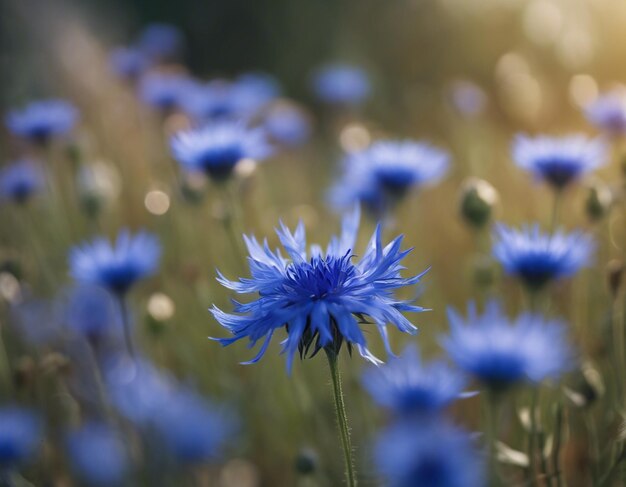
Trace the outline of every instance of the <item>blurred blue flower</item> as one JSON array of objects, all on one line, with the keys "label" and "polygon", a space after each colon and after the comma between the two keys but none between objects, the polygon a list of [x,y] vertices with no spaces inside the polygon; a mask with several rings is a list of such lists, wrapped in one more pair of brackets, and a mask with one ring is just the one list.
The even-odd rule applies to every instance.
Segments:
[{"label": "blurred blue flower", "polygon": [[374,143],[367,149],[348,155],[344,162],[344,173],[331,191],[331,201],[340,208],[347,208],[359,201],[375,215],[380,216],[388,211],[412,189],[435,184],[446,174],[449,164],[449,153],[425,143],[409,141],[380,141]]},{"label": "blurred blue flower", "polygon": [[169,453],[180,462],[189,463],[200,462],[212,459],[219,455],[219,450],[226,440],[234,431],[234,423],[229,415],[225,415],[214,406],[208,403],[195,393],[178,385],[173,379],[144,360],[129,361],[126,357],[110,362],[105,368],[105,375],[110,398],[119,413],[137,426],[154,431],[163,439],[163,444]]},{"label": "blurred blue flower", "polygon": [[33,458],[36,454],[42,439],[42,424],[40,418],[34,413],[28,410],[15,406],[6,406],[0,409],[0,470],[15,467]]},{"label": "blurred blue flower", "polygon": [[153,235],[142,231],[133,236],[125,229],[119,232],[116,242],[113,246],[105,237],[98,237],[91,242],[82,244],[71,249],[69,256],[70,273],[77,281],[99,285],[116,294],[122,294],[128,291],[134,283],[155,273],[158,269],[161,251],[158,239]]},{"label": "blurred blue flower", "polygon": [[171,150],[175,159],[188,170],[202,172],[215,180],[222,181],[229,178],[238,163],[245,158],[258,160],[270,156],[271,150],[261,129],[249,129],[237,122],[216,122],[216,123],[199,128],[182,131],[174,135],[170,142]]},{"label": "blurred blue flower", "polygon": [[292,261],[285,260],[278,249],[272,253],[266,242],[262,245],[253,237],[244,237],[250,256],[248,260],[252,277],[229,282],[220,272],[218,282],[240,294],[258,293],[259,298],[244,305],[235,301],[235,314],[228,314],[214,306],[212,312],[218,322],[232,333],[234,337],[217,340],[224,346],[247,337],[252,347],[262,338],[263,344],[257,356],[248,363],[257,362],[264,354],[275,331],[285,326],[287,337],[282,343],[287,359],[287,369],[291,370],[294,355],[297,349],[303,359],[313,347],[313,355],[323,348],[338,354],[344,340],[348,343],[349,351],[354,344],[363,357],[375,363],[381,363],[367,350],[365,337],[359,326],[359,322],[365,323],[368,316],[378,328],[388,352],[387,324],[392,323],[402,332],[415,333],[415,328],[400,311],[420,312],[424,309],[393,297],[393,290],[418,283],[422,275],[403,279],[399,273],[403,268],[401,261],[411,250],[401,251],[402,236],[383,247],[380,226],[375,232],[360,262],[353,262],[354,247],[359,226],[359,213],[357,209],[344,219],[340,238],[333,237],[325,253],[316,245],[312,245],[308,256],[304,226],[300,222],[294,234],[282,223],[277,235]]},{"label": "blurred blue flower", "polygon": [[171,400],[167,402],[167,407],[160,409],[160,413],[155,417],[156,429],[164,441],[166,447],[176,460],[183,463],[198,463],[213,460],[220,456],[220,451],[227,439],[233,435],[233,423],[229,418],[195,394],[181,389]]},{"label": "blurred blue flower", "polygon": [[607,146],[600,138],[592,139],[580,134],[576,134],[563,137],[556,137],[540,136],[533,138],[518,134],[513,144],[512,153],[516,164],[557,189],[563,188],[606,163],[607,159]]},{"label": "blurred blue flower", "polygon": [[470,305],[466,321],[453,309],[447,310],[451,329],[450,335],[442,339],[442,343],[450,357],[462,370],[474,376],[495,391],[500,391],[516,385],[525,383],[538,384],[547,379],[558,379],[560,375],[569,370],[573,363],[573,354],[567,339],[567,330],[563,323],[555,320],[549,320],[537,314],[524,313],[512,321],[505,315],[498,302],[489,302],[483,315],[478,315],[474,307]]},{"label": "blurred blue flower", "polygon": [[59,299],[63,309],[65,324],[73,331],[93,342],[98,340],[105,336],[112,334],[113,330],[121,329],[120,317],[115,304],[110,294],[100,287],[88,285],[82,285],[74,287]]},{"label": "blurred blue flower", "polygon": [[176,384],[170,377],[160,371],[147,361],[142,359],[133,360],[126,357],[113,357],[104,365],[104,373],[108,394],[113,405],[122,416],[136,425],[144,427],[149,425],[162,413],[164,404],[169,404],[176,394]]},{"label": "blurred blue flower", "polygon": [[81,428],[71,432],[67,436],[66,446],[72,470],[81,481],[90,486],[97,487],[109,487],[123,484],[129,466],[126,452],[123,442],[117,433],[105,424],[97,422],[85,423]]},{"label": "blurred blue flower", "polygon": [[111,69],[115,75],[125,80],[134,80],[140,77],[150,65],[150,61],[142,51],[133,47],[118,47],[111,51],[109,58],[109,62]]},{"label": "blurred blue flower", "polygon": [[78,110],[71,104],[63,100],[55,99],[36,101],[30,103],[20,110],[14,110],[9,112],[5,120],[7,128],[15,135],[19,136],[40,144],[48,142],[52,138],[64,135],[68,133],[72,130],[78,119]]},{"label": "blurred blue flower", "polygon": [[242,116],[246,114],[254,115],[258,113],[280,95],[280,86],[276,79],[267,74],[261,73],[245,73],[237,78],[233,84],[233,103],[238,113]]},{"label": "blurred blue flower", "polygon": [[363,380],[364,386],[377,404],[398,414],[407,415],[415,413],[426,413],[437,412],[444,408],[463,395],[463,389],[466,385],[467,381],[463,374],[453,369],[442,361],[437,361],[426,364],[422,363],[418,350],[414,347],[407,347],[401,357],[392,359],[389,363],[379,367],[373,367],[364,373]]},{"label": "blurred blue flower", "polygon": [[345,64],[336,64],[326,66],[315,72],[313,79],[313,88],[316,95],[321,101],[331,104],[342,105],[357,105],[363,102],[369,96],[371,89],[370,82],[365,71],[358,67]]},{"label": "blurred blue flower", "polygon": [[1,169],[0,170],[0,200],[10,201],[19,204],[26,203],[30,198],[44,189],[45,185],[45,179],[43,171],[34,161],[26,160],[22,160],[13,163]]},{"label": "blurred blue flower", "polygon": [[182,108],[190,117],[199,121],[207,121],[224,118],[234,118],[238,117],[237,108],[234,103],[233,88],[232,83],[226,80],[217,79],[204,84],[196,84],[191,86],[185,93],[182,99]]},{"label": "blurred blue flower", "polygon": [[167,23],[152,23],[145,27],[140,34],[137,40],[136,44],[138,48],[151,58],[157,60],[170,60],[177,57],[181,54],[184,47],[184,35],[178,27]]},{"label": "blurred blue flower", "polygon": [[485,481],[483,462],[480,454],[476,449],[469,434],[442,421],[429,419],[428,421],[400,421],[382,433],[377,442],[375,452],[375,458],[378,469],[385,478],[389,487],[484,487]]},{"label": "blurred blue flower", "polygon": [[263,126],[271,138],[278,143],[287,146],[297,146],[307,141],[312,131],[310,119],[304,111],[293,104],[281,102],[269,110],[265,116],[263,122]]},{"label": "blurred blue flower", "polygon": [[139,84],[139,93],[140,97],[144,102],[153,107],[164,112],[176,109],[184,109],[189,91],[196,89],[196,82],[188,76],[180,73],[162,72],[152,72],[142,77]]},{"label": "blurred blue flower", "polygon": [[478,86],[471,81],[461,80],[457,80],[451,85],[449,94],[453,107],[463,116],[471,118],[478,116],[484,111],[487,100],[485,92]]},{"label": "blurred blue flower", "polygon": [[585,115],[590,122],[601,130],[612,136],[624,135],[626,132],[626,87],[621,87],[598,97],[595,100],[585,107]]},{"label": "blurred blue flower", "polygon": [[496,237],[492,252],[494,256],[502,265],[506,273],[515,276],[531,289],[540,289],[549,282],[576,274],[580,269],[590,264],[595,247],[592,237],[581,232],[574,232],[567,234],[559,231],[553,234],[542,233],[538,224],[530,226],[523,226],[519,231],[499,223],[496,227]]}]

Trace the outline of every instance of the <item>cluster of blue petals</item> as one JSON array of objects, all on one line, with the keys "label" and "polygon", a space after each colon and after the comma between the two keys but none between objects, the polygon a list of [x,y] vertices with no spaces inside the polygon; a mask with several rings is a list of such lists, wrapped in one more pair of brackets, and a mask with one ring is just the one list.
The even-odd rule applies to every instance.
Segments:
[{"label": "cluster of blue petals", "polygon": [[608,135],[617,136],[626,134],[626,89],[623,87],[607,93],[598,97],[585,108],[585,115],[590,122]]},{"label": "cluster of blue petals", "polygon": [[525,313],[513,320],[509,319],[497,302],[489,302],[483,315],[478,314],[472,304],[469,307],[467,320],[452,309],[448,309],[450,335],[442,338],[442,343],[448,354],[460,369],[480,380],[493,390],[503,390],[522,383],[537,384],[549,379],[557,379],[574,365],[573,352],[567,338],[567,330],[562,322],[554,320],[549,320],[537,314]]},{"label": "cluster of blue petals", "polygon": [[435,184],[443,178],[449,167],[449,153],[425,143],[406,140],[407,141],[380,141],[361,151],[348,155],[344,162],[343,175],[331,192],[331,201],[340,208],[350,207],[358,201],[377,215],[387,211],[410,190]]},{"label": "cluster of blue petals", "polygon": [[218,280],[224,286],[240,294],[258,294],[258,299],[245,304],[234,301],[236,314],[229,314],[213,306],[212,312],[218,322],[233,334],[232,338],[217,339],[221,344],[227,345],[247,337],[252,348],[259,340],[263,342],[259,352],[249,363],[256,362],[263,356],[276,329],[286,327],[288,336],[282,343],[282,350],[287,358],[287,367],[290,371],[296,351],[316,338],[316,350],[332,346],[343,340],[357,348],[362,356],[375,363],[381,362],[369,352],[359,322],[369,317],[378,329],[387,349],[391,353],[387,335],[387,324],[394,324],[401,332],[414,333],[416,329],[403,315],[402,311],[422,312],[423,308],[395,298],[394,290],[418,283],[423,274],[405,279],[399,274],[403,268],[401,261],[411,250],[401,251],[402,236],[383,247],[380,226],[376,229],[361,260],[355,263],[354,250],[359,224],[360,212],[356,209],[344,219],[340,238],[333,237],[325,252],[318,245],[312,245],[308,254],[304,227],[301,222],[294,233],[282,224],[277,233],[291,260],[285,259],[279,250],[271,251],[267,243],[260,244],[254,237],[244,237],[249,253],[250,278],[242,278],[237,281],[230,281],[220,274]]},{"label": "cluster of blue petals", "polygon": [[22,160],[13,163],[1,169],[0,170],[0,200],[8,201],[20,204],[27,202],[30,198],[43,190],[45,186],[45,178],[42,169],[34,161],[26,160]]},{"label": "cluster of blue petals", "polygon": [[158,269],[161,252],[161,248],[157,237],[146,232],[142,231],[133,236],[128,230],[121,230],[113,246],[105,237],[98,237],[91,242],[82,244],[71,249],[69,257],[70,272],[73,278],[79,281],[99,285],[117,294],[122,294],[128,291],[134,283],[155,273]]},{"label": "cluster of blue petals", "polygon": [[483,461],[469,434],[442,421],[434,421],[430,419],[399,421],[383,433],[376,444],[375,457],[378,469],[387,481],[388,487],[483,487],[485,483]]},{"label": "cluster of blue petals", "polygon": [[42,423],[39,417],[29,410],[14,406],[6,406],[0,410],[0,472],[9,469],[17,467],[20,464],[32,458],[36,452],[42,439]]},{"label": "cluster of blue petals", "polygon": [[78,119],[78,111],[71,103],[58,99],[48,99],[50,100],[33,101],[20,110],[14,110],[9,112],[5,120],[7,128],[15,135],[39,143],[44,143],[52,138],[64,135],[68,133],[72,130]]},{"label": "cluster of blue petals", "polygon": [[531,288],[538,289],[555,280],[572,276],[582,268],[590,264],[595,249],[595,245],[591,237],[581,232],[575,231],[568,234],[558,231],[552,234],[544,233],[540,230],[539,225],[525,226],[518,230],[499,224],[496,228],[496,237],[492,252],[494,256],[502,265],[506,273],[521,279],[524,284]]},{"label": "cluster of blue petals", "polygon": [[266,140],[264,132],[259,129],[250,129],[237,122],[224,121],[211,124],[201,127],[179,132],[170,140],[170,145],[173,156],[186,170],[204,173],[214,179],[221,180],[228,178],[240,161],[247,158],[257,160],[261,160],[269,156],[272,151]]},{"label": "cluster of blue petals", "polygon": [[391,359],[386,365],[369,369],[363,376],[363,385],[377,404],[399,415],[407,415],[438,412],[459,398],[464,396],[463,390],[467,383],[466,376],[442,361],[423,363],[417,349],[413,347],[407,347],[400,357]]},{"label": "cluster of blue petals", "polygon": [[371,88],[369,79],[365,71],[358,67],[346,64],[334,64],[323,67],[314,74],[313,81],[313,89],[317,97],[322,101],[329,104],[342,105],[357,105],[365,101],[370,94]]},{"label": "cluster of blue petals", "polygon": [[539,179],[545,181],[557,189],[562,189],[583,176],[603,165],[607,162],[607,147],[604,141],[598,138],[592,139],[580,134],[561,137],[538,136],[534,138],[522,135],[517,136],[513,144],[512,152],[514,160],[518,166],[529,172]]}]

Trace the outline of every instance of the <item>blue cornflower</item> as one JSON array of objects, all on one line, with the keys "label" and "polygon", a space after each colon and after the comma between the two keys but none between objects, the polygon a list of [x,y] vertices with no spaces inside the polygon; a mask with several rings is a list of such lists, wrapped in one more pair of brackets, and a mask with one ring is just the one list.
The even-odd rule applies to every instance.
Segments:
[{"label": "blue cornflower", "polygon": [[450,87],[449,94],[452,105],[463,117],[472,118],[479,116],[484,110],[487,102],[487,97],[484,91],[478,86],[471,81],[463,80],[456,80]]},{"label": "blue cornflower", "polygon": [[485,483],[483,464],[480,452],[475,447],[469,434],[440,420],[399,421],[384,432],[377,441],[375,452],[375,459],[379,471],[386,479],[390,487],[483,487]]},{"label": "blue cornflower", "polygon": [[106,238],[98,237],[91,242],[82,244],[71,249],[69,257],[70,273],[76,280],[101,286],[116,294],[125,294],[134,283],[155,273],[158,269],[161,251],[160,245],[157,237],[142,231],[133,236],[125,229],[118,234],[116,242],[113,246]]},{"label": "blue cornflower", "polygon": [[502,265],[507,274],[515,276],[531,289],[540,289],[550,282],[562,278],[571,276],[590,264],[595,247],[592,237],[581,232],[576,231],[569,234],[558,231],[553,234],[542,233],[538,224],[530,226],[523,226],[519,231],[499,223],[496,227],[496,238],[492,252],[494,256]]},{"label": "blue cornflower", "polygon": [[199,121],[207,121],[225,118],[235,118],[239,115],[234,102],[233,89],[232,83],[226,80],[221,79],[217,79],[204,84],[196,84],[192,86],[186,92],[182,99],[182,107],[189,116]]},{"label": "blue cornflower", "polygon": [[123,79],[128,80],[134,80],[140,77],[150,65],[150,61],[142,51],[133,47],[117,47],[109,54],[109,64],[114,74]]},{"label": "blue cornflower", "polygon": [[585,114],[588,120],[594,125],[608,134],[614,136],[624,135],[626,132],[626,88],[623,87],[607,93],[597,98],[585,107]]},{"label": "blue cornflower", "polygon": [[184,46],[184,36],[178,27],[167,23],[152,23],[145,27],[140,34],[136,43],[139,49],[152,59],[159,60],[169,60],[176,57],[181,54]]},{"label": "blue cornflower", "polygon": [[280,86],[274,77],[264,73],[256,73],[252,72],[243,74],[236,79],[233,84],[233,104],[240,116],[257,114],[279,96],[280,92]]},{"label": "blue cornflower", "polygon": [[63,310],[63,319],[68,328],[91,341],[96,342],[103,337],[111,334],[113,330],[120,329],[119,316],[115,303],[109,293],[100,287],[89,285],[85,286],[81,285],[73,288],[63,296],[60,302]]},{"label": "blue cornflower", "polygon": [[44,189],[45,185],[45,178],[42,170],[35,162],[27,160],[21,160],[13,163],[5,167],[0,170],[0,200],[9,201],[20,204],[26,203],[30,198]]},{"label": "blue cornflower", "polygon": [[180,108],[184,108],[189,91],[195,89],[196,83],[189,76],[180,73],[162,72],[152,72],[142,77],[139,86],[139,93],[140,97],[144,102],[153,107],[164,112]]},{"label": "blue cornflower", "polygon": [[310,136],[312,130],[310,119],[304,111],[293,104],[289,103],[281,102],[269,110],[265,116],[263,122],[263,126],[271,138],[278,143],[287,146],[297,146],[305,142]]},{"label": "blue cornflower", "polygon": [[181,390],[167,402],[168,406],[160,409],[159,413],[155,418],[155,428],[162,438],[167,449],[178,462],[185,463],[199,463],[213,460],[219,457],[220,451],[228,437],[232,436],[233,430],[233,422],[221,412],[192,392],[185,390]]},{"label": "blue cornflower", "polygon": [[214,180],[221,181],[228,179],[239,162],[247,158],[258,160],[267,157],[272,152],[261,129],[249,129],[238,122],[219,122],[199,128],[182,131],[174,135],[170,143],[171,150],[176,160],[189,170],[203,172]]},{"label": "blue cornflower", "polygon": [[361,103],[369,96],[371,89],[370,82],[365,71],[358,67],[345,64],[335,64],[326,66],[320,69],[314,74],[313,81],[313,89],[317,97],[322,101],[326,103],[340,105],[357,105]]},{"label": "blue cornflower", "polygon": [[97,422],[90,422],[78,429],[69,433],[67,437],[66,445],[71,467],[76,476],[87,485],[95,487],[108,487],[116,485],[122,485],[129,466],[126,450],[121,438],[115,431],[105,424]]},{"label": "blue cornflower", "polygon": [[338,183],[331,191],[331,199],[340,208],[352,206],[355,202],[360,202],[376,215],[382,214],[390,209],[412,189],[434,184],[444,176],[449,167],[449,156],[447,152],[425,143],[409,141],[380,141],[372,144],[369,148],[349,155],[344,162],[344,172]]},{"label": "blue cornflower", "polygon": [[359,225],[359,211],[355,210],[344,219],[340,238],[333,237],[325,253],[315,244],[307,255],[304,225],[300,222],[294,234],[282,224],[277,233],[292,261],[284,259],[279,250],[272,252],[266,242],[262,245],[253,237],[244,237],[250,255],[249,260],[251,278],[242,278],[236,282],[227,280],[220,272],[218,282],[240,294],[259,293],[258,299],[246,304],[235,302],[235,311],[240,314],[228,314],[214,306],[212,312],[218,322],[233,334],[233,338],[217,339],[224,346],[247,337],[253,346],[262,338],[263,344],[257,356],[248,363],[257,362],[264,354],[275,331],[285,326],[287,337],[282,343],[287,359],[287,367],[290,371],[294,355],[298,349],[302,359],[313,346],[313,355],[322,348],[337,353],[345,339],[349,347],[356,346],[362,356],[375,363],[381,363],[367,350],[365,337],[358,324],[369,317],[377,327],[388,351],[387,324],[391,323],[403,332],[414,333],[416,329],[400,311],[420,312],[424,309],[393,297],[393,290],[416,284],[423,274],[409,278],[401,278],[401,261],[411,250],[401,251],[402,235],[383,247],[380,226],[375,232],[362,258],[358,263],[353,262],[354,248]]},{"label": "blue cornflower", "polygon": [[16,406],[8,406],[0,409],[0,470],[15,467],[31,459],[37,452],[42,436],[42,425],[39,417],[34,413],[26,409],[20,408]]},{"label": "blue cornflower", "polygon": [[68,133],[72,130],[78,119],[78,111],[73,105],[66,101],[57,99],[51,99],[49,100],[35,101],[30,103],[20,110],[14,110],[8,113],[5,120],[6,125],[11,132],[16,135],[41,144],[48,142],[52,138],[64,135]]},{"label": "blue cornflower", "polygon": [[465,376],[452,368],[442,361],[437,361],[426,364],[422,363],[417,349],[413,347],[407,347],[401,357],[392,359],[388,364],[368,370],[363,376],[363,384],[373,398],[379,405],[399,414],[408,415],[415,413],[426,413],[437,412],[444,408],[463,395],[463,389],[467,382]]},{"label": "blue cornflower", "polygon": [[538,384],[548,379],[557,379],[572,366],[573,354],[568,343],[565,324],[555,320],[549,320],[537,314],[524,313],[514,320],[509,320],[497,302],[489,302],[483,315],[478,315],[471,304],[465,321],[455,310],[449,309],[448,314],[451,330],[450,335],[443,338],[442,342],[450,357],[462,370],[474,376],[496,392],[524,383]]},{"label": "blue cornflower", "polygon": [[168,452],[179,461],[185,463],[201,462],[215,458],[228,437],[234,432],[234,424],[231,417],[222,413],[214,406],[208,403],[191,390],[181,387],[170,377],[143,360],[136,360],[131,363],[124,359],[111,363],[104,369],[110,398],[119,413],[139,427],[150,429],[160,435]]},{"label": "blue cornflower", "polygon": [[556,189],[562,189],[583,176],[606,163],[607,159],[607,146],[600,138],[592,139],[580,134],[576,134],[563,137],[556,137],[540,136],[533,138],[522,135],[517,136],[512,147],[513,158],[518,166],[530,172],[538,178],[545,181]]}]

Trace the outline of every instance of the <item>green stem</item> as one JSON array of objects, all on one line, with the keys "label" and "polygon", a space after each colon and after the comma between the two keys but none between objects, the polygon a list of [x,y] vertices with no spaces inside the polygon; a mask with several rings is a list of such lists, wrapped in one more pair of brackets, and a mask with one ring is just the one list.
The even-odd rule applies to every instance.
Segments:
[{"label": "green stem", "polygon": [[488,481],[490,486],[494,487],[498,485],[497,460],[497,453],[496,448],[499,398],[494,392],[487,392],[486,397],[486,425],[485,429],[486,433],[486,439],[488,451]]},{"label": "green stem", "polygon": [[528,455],[529,467],[528,472],[529,476],[528,480],[530,485],[535,486],[537,485],[536,455],[537,425],[536,411],[537,407],[539,393],[536,387],[532,392],[530,410],[530,429],[528,441]]},{"label": "green stem", "polygon": [[333,350],[325,349],[327,355],[332,381],[334,399],[340,436],[344,457],[346,478],[348,487],[356,487],[357,483],[352,455],[352,450],[350,436],[342,387],[341,377],[337,359],[337,355]]},{"label": "green stem", "polygon": [[620,300],[616,298],[613,303],[611,311],[612,325],[613,331],[614,349],[617,385],[617,389],[616,390],[618,395],[617,402],[618,406],[623,406],[624,398],[624,388],[625,384],[624,373],[624,367],[626,367],[624,348],[624,325],[620,319]]},{"label": "green stem", "polygon": [[118,298],[122,323],[123,327],[124,337],[129,356],[133,359],[136,357],[134,347],[132,341],[132,336],[130,328],[130,324],[128,314],[126,299],[124,295],[120,294]]},{"label": "green stem", "polygon": [[222,219],[226,234],[229,239],[239,265],[245,267],[246,257],[247,253],[243,245],[243,237],[244,233],[239,216],[237,198],[234,192],[234,183],[227,182],[221,185],[225,213]]},{"label": "green stem", "polygon": [[563,483],[562,480],[560,464],[560,454],[562,438],[563,416],[563,406],[560,402],[556,404],[555,416],[555,420],[554,441],[552,455],[552,466],[556,487],[562,487]]},{"label": "green stem", "polygon": [[562,190],[556,190],[555,193],[554,198],[551,218],[550,223],[550,230],[552,234],[555,231],[558,223],[560,212],[561,203],[562,197]]}]

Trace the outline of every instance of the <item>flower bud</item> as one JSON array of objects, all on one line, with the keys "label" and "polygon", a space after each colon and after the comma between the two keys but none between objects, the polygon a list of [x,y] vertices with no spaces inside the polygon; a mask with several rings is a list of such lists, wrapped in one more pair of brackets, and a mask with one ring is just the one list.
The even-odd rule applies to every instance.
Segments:
[{"label": "flower bud", "polygon": [[609,211],[613,202],[613,196],[609,187],[601,181],[596,181],[588,187],[588,191],[585,203],[585,211],[588,217],[592,221],[597,221],[604,217]]},{"label": "flower bud", "polygon": [[318,464],[318,457],[316,452],[310,448],[302,448],[298,453],[295,460],[295,468],[298,473],[302,475],[310,475],[314,473],[317,468]]},{"label": "flower bud", "polygon": [[463,184],[461,188],[460,209],[461,215],[467,224],[475,228],[479,229],[484,227],[488,222],[492,216],[493,208],[499,199],[497,191],[491,184],[484,180],[476,178],[469,178]]},{"label": "flower bud", "polygon": [[608,262],[606,270],[607,274],[608,286],[612,296],[614,300],[618,295],[622,284],[624,272],[626,269],[624,262],[618,259],[614,259]]}]

